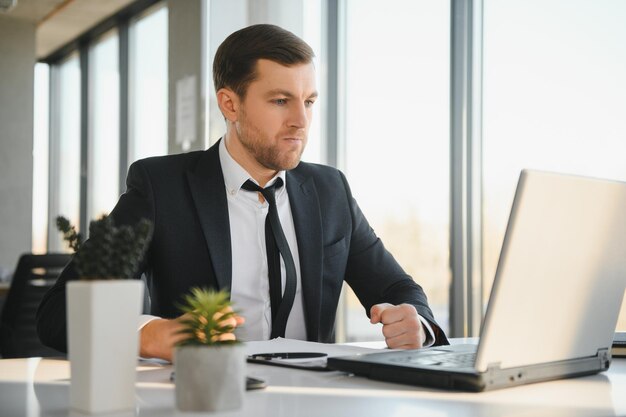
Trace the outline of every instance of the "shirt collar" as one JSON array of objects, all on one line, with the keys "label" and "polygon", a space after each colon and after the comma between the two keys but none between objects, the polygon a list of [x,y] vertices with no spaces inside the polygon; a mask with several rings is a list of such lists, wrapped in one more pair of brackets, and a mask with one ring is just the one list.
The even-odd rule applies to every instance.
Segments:
[{"label": "shirt collar", "polygon": [[[245,181],[249,179],[258,185],[258,182],[252,178],[250,174],[240,165],[234,160],[226,148],[224,137],[222,138],[219,145],[219,156],[223,174],[225,186],[228,194],[232,195],[236,195]],[[286,171],[282,170],[265,185],[267,186],[271,185],[280,177],[283,182],[282,190],[286,189]]]}]

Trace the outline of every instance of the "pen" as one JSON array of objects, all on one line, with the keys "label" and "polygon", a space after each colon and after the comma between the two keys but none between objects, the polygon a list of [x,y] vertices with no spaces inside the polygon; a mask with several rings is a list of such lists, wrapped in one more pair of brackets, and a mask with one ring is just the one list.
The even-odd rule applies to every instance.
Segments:
[{"label": "pen", "polygon": [[263,360],[290,359],[307,359],[322,358],[327,356],[327,354],[318,352],[282,352],[278,353],[264,353],[254,354],[249,356],[250,359]]}]

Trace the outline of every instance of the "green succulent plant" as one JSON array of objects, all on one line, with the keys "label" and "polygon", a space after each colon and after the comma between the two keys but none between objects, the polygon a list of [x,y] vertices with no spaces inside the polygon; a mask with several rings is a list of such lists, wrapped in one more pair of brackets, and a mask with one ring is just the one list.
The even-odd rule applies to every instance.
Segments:
[{"label": "green succulent plant", "polygon": [[233,332],[236,327],[233,323],[238,314],[232,308],[229,292],[223,290],[217,291],[198,288],[192,288],[190,294],[184,295],[184,303],[178,307],[185,314],[181,321],[183,328],[179,333],[188,336],[177,343],[177,346],[202,345],[226,345],[240,343],[235,338]]},{"label": "green succulent plant", "polygon": [[133,226],[125,225],[116,227],[111,216],[104,215],[100,218],[90,222],[89,231],[89,239],[83,242],[83,236],[76,232],[76,228],[65,218],[61,216],[57,217],[56,224],[59,231],[63,233],[63,238],[75,253],[73,260],[77,272],[82,280],[119,279],[131,279],[138,269],[152,236],[152,224],[149,220],[143,219]]}]

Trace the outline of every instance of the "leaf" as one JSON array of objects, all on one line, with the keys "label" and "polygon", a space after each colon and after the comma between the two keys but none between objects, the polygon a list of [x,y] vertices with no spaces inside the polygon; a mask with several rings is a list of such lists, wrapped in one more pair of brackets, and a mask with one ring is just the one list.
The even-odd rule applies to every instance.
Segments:
[{"label": "leaf", "polygon": [[196,287],[191,289],[189,294],[186,294],[183,298],[184,303],[178,306],[181,311],[188,316],[180,321],[183,328],[177,333],[186,335],[188,336],[176,344],[179,346],[196,345],[223,345],[237,343],[239,342],[235,340],[226,340],[222,341],[218,340],[220,336],[233,333],[236,326],[228,324],[224,324],[224,322],[237,316],[236,312],[232,310],[230,296],[227,291],[217,291],[199,288]]}]

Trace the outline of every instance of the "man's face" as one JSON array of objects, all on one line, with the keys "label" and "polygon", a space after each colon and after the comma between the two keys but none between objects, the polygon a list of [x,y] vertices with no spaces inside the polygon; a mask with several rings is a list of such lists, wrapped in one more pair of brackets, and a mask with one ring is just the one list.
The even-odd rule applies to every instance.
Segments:
[{"label": "man's face", "polygon": [[297,166],[306,144],[311,120],[313,103],[317,97],[315,82],[315,72],[313,64],[299,64],[289,67],[264,59],[257,61],[256,69],[257,79],[249,84],[245,98],[240,104],[240,111],[235,126],[239,140],[246,150],[262,167],[276,171],[293,169]]}]

